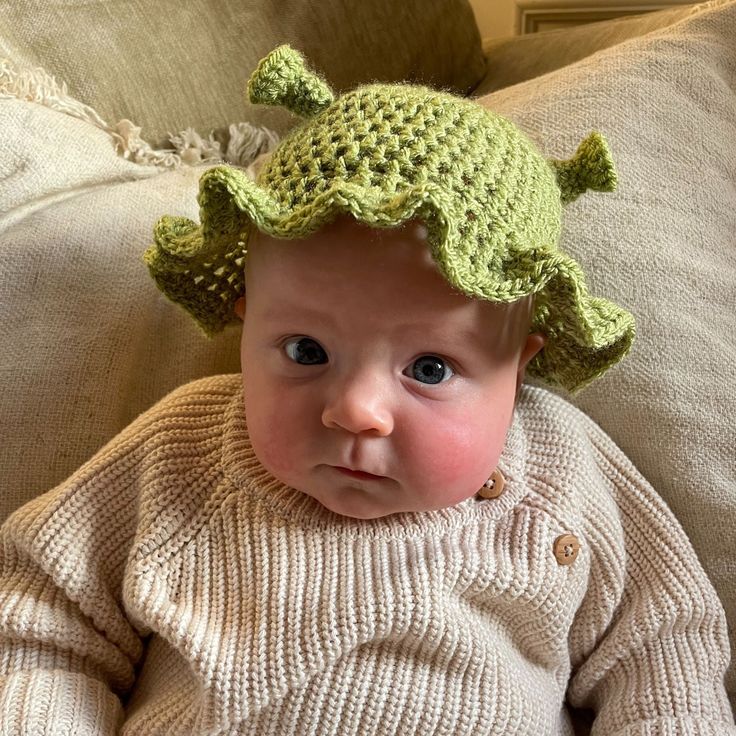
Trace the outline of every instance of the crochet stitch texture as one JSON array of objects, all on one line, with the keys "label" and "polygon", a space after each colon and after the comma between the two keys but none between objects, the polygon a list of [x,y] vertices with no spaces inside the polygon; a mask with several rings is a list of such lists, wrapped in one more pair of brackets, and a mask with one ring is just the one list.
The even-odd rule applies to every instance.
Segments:
[{"label": "crochet stitch texture", "polygon": [[636,332],[630,312],[605,299],[589,295],[580,265],[558,249],[563,206],[587,190],[614,191],[617,176],[606,141],[597,131],[586,137],[571,160],[546,160],[531,141],[512,122],[475,102],[427,87],[404,84],[373,84],[361,86],[336,98],[325,82],[308,69],[302,56],[289,46],[280,46],[261,61],[248,83],[251,102],[284,106],[307,119],[284,138],[253,182],[244,171],[223,165],[202,174],[199,195],[201,226],[187,218],[163,216],[154,227],[154,243],[143,255],[151,274],[165,295],[186,308],[209,337],[236,320],[232,305],[245,291],[243,268],[248,240],[254,228],[277,238],[303,239],[345,212],[372,227],[395,227],[415,217],[425,223],[431,254],[448,283],[470,297],[508,303],[536,293],[535,313],[530,331],[544,332],[548,342],[527,367],[528,373],[572,392],[578,391],[628,354]]}]

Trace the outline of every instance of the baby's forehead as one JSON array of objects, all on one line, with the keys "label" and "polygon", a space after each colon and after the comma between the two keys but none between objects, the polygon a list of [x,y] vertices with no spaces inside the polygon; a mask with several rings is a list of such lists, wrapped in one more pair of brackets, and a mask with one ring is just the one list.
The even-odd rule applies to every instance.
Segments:
[{"label": "baby's forehead", "polygon": [[347,246],[351,244],[372,242],[377,243],[400,240],[428,246],[428,228],[420,219],[411,219],[397,226],[383,227],[359,221],[350,214],[342,213],[337,215],[330,222],[314,227],[304,238],[282,238],[270,235],[254,226],[250,235],[249,248],[256,245],[277,244],[318,241],[330,244],[334,247]]},{"label": "baby's forehead", "polygon": [[[427,227],[420,220],[411,220],[394,227],[377,227],[357,221],[351,215],[341,215],[332,221],[301,238],[279,238],[254,228],[248,240],[246,266],[255,263],[284,269],[291,265],[295,268],[308,270],[319,269],[328,274],[358,277],[364,283],[384,279],[387,273],[400,271],[413,280],[435,276],[437,287],[448,289],[450,285],[441,273],[432,256],[427,237]],[[250,270],[246,267],[246,282]]]},{"label": "baby's forehead", "polygon": [[346,322],[350,313],[349,305],[358,303],[359,307],[372,313],[372,324],[377,328],[423,325],[428,332],[449,332],[472,326],[487,334],[515,333],[517,323],[528,323],[528,300],[513,304],[500,304],[465,295],[450,283],[432,257],[426,226],[419,220],[409,221],[399,228],[379,228],[359,223],[348,216],[323,227],[307,238],[295,240],[273,238],[261,232],[253,235],[248,250],[254,261],[246,269],[246,295],[256,296],[259,307],[286,319],[303,311],[340,316]]},{"label": "baby's forehead", "polygon": [[[349,214],[341,214],[330,222],[302,238],[284,238],[276,237],[255,228],[248,241],[246,264],[246,291],[251,270],[258,270],[258,279],[250,279],[251,283],[260,280],[265,273],[272,279],[300,278],[304,273],[316,282],[328,280],[332,283],[344,279],[346,284],[354,283],[366,290],[370,287],[380,287],[384,291],[414,292],[423,295],[431,294],[452,302],[471,299],[453,285],[433,256],[427,226],[419,219],[409,220],[396,227],[378,227],[358,221]],[[508,305],[481,300],[491,308],[497,307],[500,313]]]}]

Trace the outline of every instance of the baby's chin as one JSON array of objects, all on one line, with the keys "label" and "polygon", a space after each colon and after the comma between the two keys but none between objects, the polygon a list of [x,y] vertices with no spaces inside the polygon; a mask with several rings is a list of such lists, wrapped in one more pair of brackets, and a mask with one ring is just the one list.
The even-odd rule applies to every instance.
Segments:
[{"label": "baby's chin", "polygon": [[434,511],[454,505],[466,499],[460,499],[454,503],[448,503],[431,505],[418,502],[413,504],[405,503],[397,503],[393,500],[389,501],[383,499],[360,487],[355,487],[344,491],[338,494],[323,494],[316,492],[302,491],[316,500],[324,507],[335,514],[348,518],[363,520],[372,520],[404,513],[421,513]]},{"label": "baby's chin", "polygon": [[385,504],[372,497],[364,489],[356,488],[345,491],[339,495],[333,494],[324,494],[317,492],[300,491],[312,497],[328,510],[342,517],[363,520],[377,519],[396,513],[400,513],[403,509],[387,508]]}]

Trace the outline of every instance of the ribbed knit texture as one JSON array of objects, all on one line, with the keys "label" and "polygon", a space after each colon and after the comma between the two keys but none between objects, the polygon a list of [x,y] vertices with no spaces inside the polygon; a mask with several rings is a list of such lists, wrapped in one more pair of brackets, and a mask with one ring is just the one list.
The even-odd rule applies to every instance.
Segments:
[{"label": "ribbed knit texture", "polygon": [[[497,499],[474,497],[448,509],[365,521],[336,516],[307,496],[276,482],[256,461],[247,435],[239,374],[202,379],[178,389],[140,417],[63,484],[18,510],[0,531],[0,734],[101,734],[234,734],[336,736],[573,734],[563,701],[597,710],[594,735],[736,735],[723,684],[728,652],[724,612],[688,541],[672,514],[612,441],[587,416],[545,389],[523,386],[499,467],[507,483]],[[575,534],[582,548],[571,566],[558,565],[552,548],[561,534]]]},{"label": "ribbed knit texture", "polygon": [[415,217],[427,226],[427,243],[441,273],[454,288],[472,298],[508,303],[536,293],[532,331],[542,332],[548,341],[527,367],[528,373],[576,393],[629,353],[635,334],[634,316],[611,301],[590,295],[581,266],[558,248],[563,207],[588,189],[611,192],[618,183],[612,156],[604,137],[595,130],[583,140],[570,160],[545,159],[532,141],[511,121],[473,101],[427,87],[407,84],[364,85],[335,99],[327,84],[308,68],[302,55],[283,45],[263,59],[247,84],[251,102],[283,106],[308,119],[281,141],[254,182],[240,169],[220,165],[202,174],[198,199],[201,224],[180,216],[163,216],[154,227],[154,243],[143,256],[159,289],[189,312],[206,334],[211,336],[237,319],[232,306],[244,292],[243,258],[254,229],[279,238],[302,239],[345,212],[373,227],[393,227]]}]

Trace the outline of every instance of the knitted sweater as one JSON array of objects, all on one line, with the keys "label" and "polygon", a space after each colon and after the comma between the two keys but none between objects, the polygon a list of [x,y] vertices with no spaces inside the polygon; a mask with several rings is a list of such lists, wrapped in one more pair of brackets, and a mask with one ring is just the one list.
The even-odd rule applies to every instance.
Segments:
[{"label": "knitted sweater", "polygon": [[[498,498],[474,497],[442,511],[398,514],[369,521],[339,517],[306,495],[280,484],[257,462],[248,439],[239,375],[201,379],[177,389],[139,417],[63,484],[16,511],[3,526],[0,566],[0,734],[8,735],[170,734],[369,736],[392,735],[573,734],[566,704],[595,710],[594,735],[736,734],[723,683],[729,655],[724,612],[686,536],[670,511],[609,437],[583,413],[545,389],[523,386],[499,467],[507,483]],[[570,564],[560,564],[578,546],[569,544],[561,558],[555,541],[570,534],[580,545]]]}]

